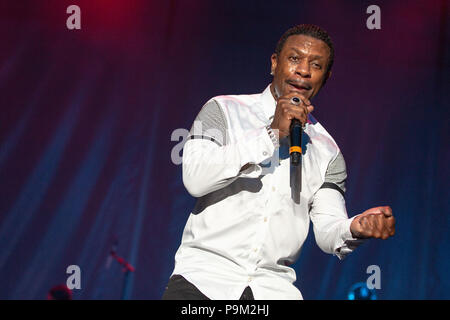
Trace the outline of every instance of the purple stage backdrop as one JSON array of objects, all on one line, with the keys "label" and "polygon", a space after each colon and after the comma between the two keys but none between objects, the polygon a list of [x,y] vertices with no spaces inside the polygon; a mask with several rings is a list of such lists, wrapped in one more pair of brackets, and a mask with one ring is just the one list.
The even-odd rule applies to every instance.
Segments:
[{"label": "purple stage backdrop", "polygon": [[[270,57],[280,36],[291,26],[302,23],[318,24],[329,32],[335,45],[335,61],[332,77],[314,101],[314,115],[334,137],[346,159],[348,174],[346,200],[350,217],[374,206],[391,205],[396,219],[396,236],[385,241],[370,240],[342,261],[321,251],[316,244],[311,230],[295,268],[297,275],[296,285],[307,299],[346,299],[350,286],[368,279],[367,266],[378,265],[381,271],[381,289],[377,290],[378,299],[450,299],[449,178],[450,7],[448,1],[222,1],[204,0],[130,1],[2,0],[0,7],[0,299],[45,299],[50,287],[66,282],[68,265],[80,266],[82,288],[73,290],[73,299],[160,299],[174,265],[174,257],[186,220],[196,200],[183,188],[180,166],[172,161],[171,154],[181,139],[170,139],[177,128],[189,129],[198,111],[209,98],[220,94],[261,93],[270,82]],[[381,29],[368,29],[366,9],[374,3],[381,9]],[[74,3],[80,8],[81,29],[68,29],[66,8]],[[109,258],[112,249],[136,269],[126,277],[119,262]]]}]

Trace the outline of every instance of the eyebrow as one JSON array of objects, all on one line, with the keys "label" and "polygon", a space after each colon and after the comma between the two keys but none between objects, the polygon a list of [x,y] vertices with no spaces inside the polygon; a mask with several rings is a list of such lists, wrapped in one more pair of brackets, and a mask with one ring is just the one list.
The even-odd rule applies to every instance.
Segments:
[{"label": "eyebrow", "polygon": [[[313,59],[324,59],[324,57],[320,55],[311,55],[309,56]],[[295,48],[294,47],[290,47],[289,49],[294,51],[300,54],[304,54],[303,53],[299,51]]]}]

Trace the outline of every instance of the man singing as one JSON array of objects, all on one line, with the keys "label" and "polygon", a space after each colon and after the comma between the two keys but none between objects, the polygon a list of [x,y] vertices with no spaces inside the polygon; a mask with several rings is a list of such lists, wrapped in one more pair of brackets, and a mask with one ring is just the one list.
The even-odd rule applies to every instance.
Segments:
[{"label": "man singing", "polygon": [[[349,219],[344,201],[346,173],[345,161],[334,139],[311,114],[314,108],[311,102],[330,77],[334,56],[334,48],[328,33],[315,25],[298,25],[286,31],[279,41],[271,58],[272,83],[260,94],[218,96],[209,100],[199,112],[183,150],[183,182],[190,194],[198,199],[184,229],[181,244],[175,256],[175,267],[162,299],[302,299],[301,293],[293,284],[296,279],[295,271],[289,266],[295,262],[307,236],[311,219],[316,241],[321,249],[342,259],[367,238],[387,239],[395,233],[395,220],[390,207],[386,206],[372,208]],[[294,186],[289,182],[293,173],[289,155],[290,142],[289,137],[292,119],[298,119],[303,127],[300,172],[301,180]],[[295,189],[299,194],[295,200]]]}]

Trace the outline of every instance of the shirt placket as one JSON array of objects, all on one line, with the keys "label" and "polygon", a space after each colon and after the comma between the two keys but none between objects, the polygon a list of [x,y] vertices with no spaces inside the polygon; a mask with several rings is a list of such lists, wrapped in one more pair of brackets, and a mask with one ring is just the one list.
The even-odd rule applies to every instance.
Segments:
[{"label": "shirt placket", "polygon": [[258,263],[262,260],[261,253],[261,249],[266,239],[272,212],[273,212],[272,203],[271,199],[273,195],[276,190],[276,186],[274,186],[273,182],[276,179],[273,179],[273,175],[266,175],[266,180],[264,184],[264,190],[261,201],[262,205],[262,214],[258,216],[259,221],[256,225],[257,231],[258,229],[257,235],[250,250],[249,259],[251,267],[249,271],[249,277],[248,282],[252,282],[252,273],[257,270]]}]

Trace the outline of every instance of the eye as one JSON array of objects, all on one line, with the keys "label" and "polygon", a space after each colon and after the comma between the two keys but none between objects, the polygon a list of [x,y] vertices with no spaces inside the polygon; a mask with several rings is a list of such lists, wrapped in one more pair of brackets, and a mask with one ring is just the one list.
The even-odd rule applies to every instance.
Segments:
[{"label": "eye", "polygon": [[290,56],[289,59],[290,60],[294,62],[296,62],[300,59],[296,56]]},{"label": "eye", "polygon": [[317,69],[321,69],[322,68],[320,64],[316,63],[313,63],[313,67]]}]

